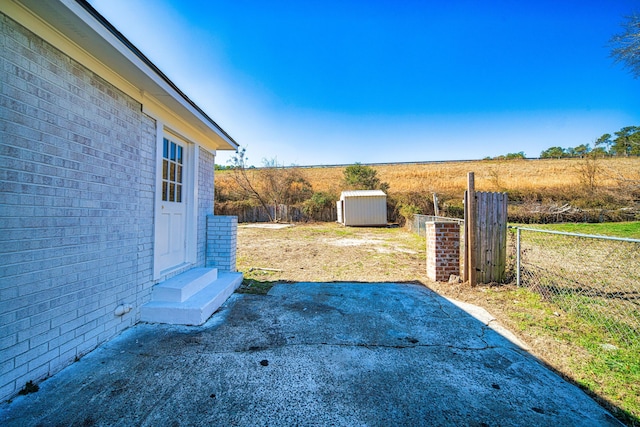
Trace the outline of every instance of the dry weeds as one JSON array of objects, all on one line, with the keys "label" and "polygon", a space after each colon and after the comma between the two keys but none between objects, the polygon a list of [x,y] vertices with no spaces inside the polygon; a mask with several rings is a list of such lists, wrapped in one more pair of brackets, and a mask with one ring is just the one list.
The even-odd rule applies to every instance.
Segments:
[{"label": "dry weeds", "polygon": [[[475,172],[475,182],[477,191],[516,191],[526,194],[571,194],[584,185],[581,169],[584,159],[546,159],[501,161],[493,160],[449,162],[418,164],[374,165],[381,180],[390,184],[390,192],[395,193],[417,192],[429,195],[434,192],[446,194],[462,194],[466,186],[467,173],[471,171]],[[637,184],[640,179],[640,156],[627,158],[606,158],[598,159],[598,172],[596,178],[596,186],[603,188],[618,188],[631,181]],[[315,167],[300,169],[315,191],[330,191],[335,193],[342,190],[341,181],[343,177],[344,167]],[[231,174],[225,171],[216,172],[216,185],[231,186]]]}]

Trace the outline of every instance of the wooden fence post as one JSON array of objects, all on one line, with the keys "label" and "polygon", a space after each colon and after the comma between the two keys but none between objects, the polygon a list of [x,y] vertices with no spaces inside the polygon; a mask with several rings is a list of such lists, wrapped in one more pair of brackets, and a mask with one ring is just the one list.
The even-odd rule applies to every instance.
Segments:
[{"label": "wooden fence post", "polygon": [[476,286],[476,274],[475,233],[476,217],[475,194],[474,172],[468,172],[468,180],[467,199],[465,205],[466,218],[465,225],[466,229],[465,236],[465,245],[468,252],[467,259],[467,264],[464,269],[467,271],[466,278],[471,286]]},{"label": "wooden fence post", "polygon": [[468,280],[468,254],[469,256],[468,244],[468,191],[465,189],[463,199],[463,223],[462,240],[461,255],[462,259],[461,276],[462,281],[465,282]]}]

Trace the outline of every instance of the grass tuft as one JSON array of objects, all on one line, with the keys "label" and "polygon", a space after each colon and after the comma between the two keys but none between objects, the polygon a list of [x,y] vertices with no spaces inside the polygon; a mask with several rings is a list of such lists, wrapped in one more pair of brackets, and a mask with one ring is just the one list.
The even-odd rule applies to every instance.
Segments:
[{"label": "grass tuft", "polygon": [[22,389],[17,393],[20,395],[25,395],[39,391],[39,386],[31,381],[28,381],[25,385],[23,389]]}]

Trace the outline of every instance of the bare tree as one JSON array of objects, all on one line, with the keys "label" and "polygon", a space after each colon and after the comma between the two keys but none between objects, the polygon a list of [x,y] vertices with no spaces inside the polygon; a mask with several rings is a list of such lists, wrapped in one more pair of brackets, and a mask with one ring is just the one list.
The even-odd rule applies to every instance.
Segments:
[{"label": "bare tree", "polygon": [[273,203],[275,215],[277,220],[277,213],[280,205],[290,205],[298,203],[308,199],[313,193],[311,185],[300,170],[296,168],[286,168],[282,165],[279,165],[276,158],[269,160],[263,159],[263,168],[259,170],[260,179],[265,197]]},{"label": "bare tree", "polygon": [[[287,168],[278,164],[276,158],[269,160],[263,158],[263,166],[259,168],[247,168],[246,148],[241,148],[230,162],[234,175],[234,180],[242,193],[241,198],[257,201],[264,208],[270,221],[274,222],[280,219],[278,213],[281,205],[290,205],[302,202],[310,197],[313,193],[311,185],[298,168]],[[273,214],[269,207],[273,205]]]},{"label": "bare tree", "polygon": [[599,161],[600,155],[596,152],[589,152],[584,156],[582,161],[577,166],[581,183],[588,192],[592,194],[597,190],[597,182],[601,169]]},{"label": "bare tree", "polygon": [[611,49],[611,55],[616,63],[622,63],[625,67],[629,68],[634,78],[640,77],[640,14],[636,13],[626,18],[622,25],[623,32],[612,37],[608,43]]},{"label": "bare tree", "polygon": [[259,185],[257,181],[255,171],[251,171],[251,177],[247,169],[247,165],[246,148],[240,147],[235,156],[230,159],[230,165],[233,171],[234,180],[238,186],[244,193],[244,197],[257,201],[265,210],[271,222],[275,220],[274,219],[269,210],[267,200],[261,191],[259,191]]}]

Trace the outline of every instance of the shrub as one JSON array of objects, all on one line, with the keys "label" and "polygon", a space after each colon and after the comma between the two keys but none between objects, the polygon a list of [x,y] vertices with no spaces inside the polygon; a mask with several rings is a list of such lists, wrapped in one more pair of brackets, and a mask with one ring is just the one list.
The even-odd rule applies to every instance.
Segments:
[{"label": "shrub", "polygon": [[359,163],[354,164],[345,168],[343,182],[347,188],[357,190],[375,190],[379,189],[386,192],[390,186],[385,182],[381,182],[377,175],[377,171],[372,167],[363,165]]},{"label": "shrub", "polygon": [[313,218],[325,209],[331,208],[338,198],[337,196],[329,192],[315,192],[309,199],[305,200],[302,206],[303,213],[307,216]]},{"label": "shrub", "polygon": [[413,220],[414,215],[418,214],[422,214],[420,208],[412,204],[401,204],[399,210],[400,215],[406,220],[404,221],[409,221]]}]

